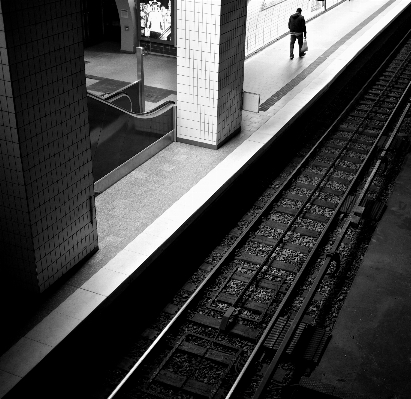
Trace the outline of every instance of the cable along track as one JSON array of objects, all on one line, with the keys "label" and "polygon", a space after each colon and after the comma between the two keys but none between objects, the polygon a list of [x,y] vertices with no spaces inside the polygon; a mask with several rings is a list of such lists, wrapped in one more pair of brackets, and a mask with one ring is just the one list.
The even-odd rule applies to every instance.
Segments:
[{"label": "cable along track", "polygon": [[[164,310],[156,329],[152,330],[151,344],[109,397],[162,398],[219,398],[244,397],[239,393],[245,379],[249,379],[256,366],[264,357],[269,360],[249,396],[257,399],[262,395],[284,355],[291,355],[300,344],[305,331],[315,322],[307,311],[318,295],[317,290],[330,267],[337,270],[340,262],[339,248],[350,228],[359,224],[365,209],[365,197],[377,170],[384,162],[384,157],[393,142],[393,137],[386,139],[394,124],[408,95],[411,81],[411,43],[407,42],[392,60],[388,58],[383,72],[374,75],[314,147],[286,179],[274,183],[199,269],[199,274],[203,277],[185,285],[178,295],[179,299]],[[327,338],[323,330],[311,328],[310,341],[316,343],[310,353],[304,352],[307,358],[318,359],[321,346]],[[330,243],[326,240],[343,216],[345,222],[339,226],[339,236]],[[386,146],[376,161],[374,156],[382,147],[383,142]],[[376,169],[365,176],[373,162]]]}]

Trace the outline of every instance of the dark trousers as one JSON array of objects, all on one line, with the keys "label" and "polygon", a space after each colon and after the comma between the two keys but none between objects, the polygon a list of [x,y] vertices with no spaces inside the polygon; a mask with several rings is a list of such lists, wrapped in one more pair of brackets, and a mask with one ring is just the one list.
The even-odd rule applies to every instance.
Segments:
[{"label": "dark trousers", "polygon": [[161,35],[161,32],[151,31],[150,32],[150,38],[159,39]]},{"label": "dark trousers", "polygon": [[303,34],[297,36],[293,34],[291,34],[290,37],[290,56],[293,56],[294,48],[295,41],[298,40],[299,50],[299,54],[301,54],[301,49],[303,42]]}]

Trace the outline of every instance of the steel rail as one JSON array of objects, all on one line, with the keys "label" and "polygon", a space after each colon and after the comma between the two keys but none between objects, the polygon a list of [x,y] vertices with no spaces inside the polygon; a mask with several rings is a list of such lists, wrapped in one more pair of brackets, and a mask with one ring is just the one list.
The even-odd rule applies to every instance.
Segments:
[{"label": "steel rail", "polygon": [[[333,261],[333,257],[326,254],[326,258],[316,277],[299,310],[292,321],[288,330],[275,354],[275,355],[266,371],[263,378],[258,387],[253,399],[259,399],[266,388],[274,372],[278,366],[280,360],[288,346],[294,334],[297,327],[300,323],[311,301],[331,263]],[[357,223],[353,220],[352,215],[348,220],[342,229],[342,233],[333,245],[329,255],[334,255],[337,251],[348,229],[352,223]],[[335,213],[336,216],[339,213]],[[365,161],[363,165],[365,166]]]},{"label": "steel rail", "polygon": [[[297,275],[286,295],[284,297],[273,317],[256,345],[252,353],[240,372],[225,399],[232,399],[238,392],[244,379],[249,371],[251,366],[257,357],[263,345],[271,330],[277,321],[281,312],[287,304],[289,298],[294,290],[298,285],[306,267],[308,265],[326,234],[326,232],[333,223],[341,207],[350,193],[359,176],[362,174],[365,167],[378,144],[379,138],[385,133],[383,128],[363,163],[339,204],[333,215],[327,224],[323,232],[319,238],[316,245],[307,259],[305,264]],[[383,68],[385,68],[393,56],[398,50],[399,47],[404,45],[405,37],[390,53],[386,58],[379,69],[373,73],[354,98],[347,106],[337,119],[325,133],[317,144],[319,145],[326,137],[335,126],[344,117],[354,104],[363,94],[366,89],[376,76],[380,74]],[[317,148],[317,145],[307,155],[297,168],[306,161]],[[277,366],[278,360],[275,366],[272,370],[267,370],[268,374],[270,371],[270,377]],[[384,126],[387,127],[391,118],[392,112],[389,119]],[[266,385],[268,381],[264,382],[264,390]],[[357,130],[353,133],[356,134]],[[392,78],[390,82],[394,79]],[[279,352],[280,347],[277,352]],[[259,396],[254,397],[258,398]]]},{"label": "steel rail", "polygon": [[[295,177],[308,161],[313,154],[327,138],[332,130],[345,116],[351,106],[357,98],[356,96],[340,114],[335,121],[298,165],[292,173],[277,190],[262,209],[259,214],[255,216],[247,227],[218,262],[210,273],[202,282],[170,321],[167,325],[144,353],[112,392],[108,398],[111,399],[115,396],[128,380],[147,358],[151,352],[159,343],[177,322],[180,318],[188,309],[191,304],[208,284],[234,252],[247,237],[252,228],[257,224],[267,211],[283,192],[292,182]],[[372,79],[373,75],[361,89],[361,93]]]},{"label": "steel rail", "polygon": [[[356,210],[354,205],[352,213],[345,223],[336,239],[329,253],[336,253],[344,238],[350,226],[358,224],[359,220],[359,215],[356,215]],[[377,161],[373,167],[369,177],[359,195],[357,200],[355,204],[357,206],[361,204],[365,196],[370,188],[375,176],[378,171],[380,167],[382,162],[380,157]],[[411,104],[408,103],[394,129],[386,143],[382,152],[381,155],[388,151],[394,139],[397,134],[398,130],[401,126],[406,115],[411,108]],[[411,81],[406,90],[409,91],[411,87]],[[402,100],[405,102],[405,99]]]},{"label": "steel rail", "polygon": [[139,359],[113,391],[107,399],[111,399],[115,396],[141,364],[143,363],[153,350],[166,335],[188,309],[191,304],[197,299],[197,297],[220,270],[225,263],[242,243],[247,237],[250,231],[260,219],[265,212],[275,200],[279,194],[279,189],[269,200],[268,203],[264,206],[259,214],[255,216],[247,227],[232,245],[229,249],[217,263],[214,268],[191,295],[150,346]]},{"label": "steel rail", "polygon": [[[330,251],[331,255],[332,254],[336,253],[344,238],[350,226],[358,224],[360,218],[356,214],[356,210],[354,206],[351,214],[342,228],[333,245]],[[365,196],[370,188],[373,181],[377,172],[381,165],[381,158],[377,160],[377,161],[373,167],[369,177],[359,195],[357,200],[355,204],[357,206],[361,204]],[[388,151],[398,131],[401,126],[406,115],[411,108],[411,104],[408,103],[403,112],[392,133],[387,141],[381,154],[382,154]],[[411,82],[410,82],[406,90],[410,90],[411,86]],[[402,101],[405,102],[405,99]]]},{"label": "steel rail", "polygon": [[[253,399],[259,399],[266,388],[274,372],[278,366],[279,361],[289,344],[294,334],[295,330],[301,321],[307,309],[310,302],[330,265],[333,260],[332,256],[327,256],[323,265],[319,271],[315,280],[295,317],[292,321],[288,330],[282,342],[277,350],[275,355],[265,373],[262,380],[259,385]],[[367,165],[367,160],[373,153],[378,144],[379,139],[390,125],[391,120],[396,112],[403,104],[408,90],[411,84],[409,84],[386,123],[378,138],[370,151],[369,155],[364,161],[360,171]],[[351,215],[345,225],[339,237],[333,245],[330,254],[336,253],[349,227],[353,223],[357,223],[353,220],[355,215]],[[359,172],[354,180],[357,180],[361,173]],[[410,61],[411,56],[403,62]],[[360,204],[360,197],[356,203]],[[363,189],[363,195],[365,195],[365,191]]]},{"label": "steel rail", "polygon": [[[349,227],[353,224],[358,224],[358,223],[355,207],[354,205],[352,213],[345,223],[338,236],[329,253],[336,253],[343,240],[344,239]],[[359,195],[355,205],[360,205],[369,190],[377,172],[378,172],[382,162],[380,157],[377,161],[373,167],[369,177]],[[408,103],[405,108],[402,114],[393,131],[390,135],[385,145],[381,155],[388,151],[397,133],[403,122],[406,115],[411,107],[411,103]],[[406,90],[409,91],[411,87],[411,81]],[[403,104],[405,101],[405,97],[402,100]]]},{"label": "steel rail", "polygon": [[[385,156],[395,137],[399,128],[404,120],[406,114],[410,108],[411,104],[409,103],[406,107],[401,116],[399,121],[392,134],[391,134],[380,155],[380,159],[378,159],[374,168],[363,188],[361,192],[358,196],[356,203],[357,206],[360,206],[368,190],[371,185],[380,166],[382,162],[382,158]],[[411,90],[411,81],[408,86],[401,99],[402,103],[404,103],[406,94],[408,92]]]},{"label": "steel rail", "polygon": [[[271,261],[271,256],[282,243],[284,239],[290,230],[294,229],[294,224],[309,203],[314,195],[316,195],[321,187],[322,182],[328,177],[330,172],[338,161],[340,157],[349,146],[356,133],[360,131],[362,126],[368,121],[367,118],[375,109],[385,94],[390,88],[389,84],[395,79],[396,75],[393,75],[386,87],[382,91],[372,105],[370,109],[366,111],[361,121],[352,133],[350,138],[346,141],[345,145],[341,148],[339,153],[325,170],[324,175],[317,184],[316,184],[311,193],[306,199],[297,212],[278,238],[276,243],[267,255],[265,255],[265,259],[257,269],[245,286],[244,286],[234,302],[226,312],[226,315],[231,315],[249,289],[254,283],[260,272],[266,265],[268,261]],[[326,139],[329,134],[331,129],[330,127],[321,139],[305,158],[303,162],[299,165],[292,174],[278,191],[280,192],[284,191],[288,183],[292,182],[293,177],[302,170],[302,164],[310,159],[315,150],[325,137]],[[363,92],[366,85],[368,88],[368,85],[372,79],[371,77],[363,87]],[[225,282],[230,281],[231,277],[230,275]],[[214,299],[219,295],[217,293]],[[350,108],[350,104],[346,109]],[[349,103],[352,104],[354,100]]]},{"label": "steel rail", "polygon": [[[348,147],[356,133],[360,130],[361,126],[367,121],[367,116],[375,110],[373,109],[389,88],[387,83],[387,86],[380,94],[370,109],[365,114],[362,121],[352,133],[350,138],[340,150],[338,155],[334,159],[327,168],[323,176],[315,186],[286,227],[280,235],[273,247],[266,256],[264,260],[252,275],[250,279],[242,289],[232,305],[227,309],[221,323],[221,329],[224,330],[229,324],[229,318],[236,316],[235,309],[246,294],[249,288],[254,284],[260,273],[271,259],[272,254],[279,248],[289,231],[295,227],[294,225],[312,199],[318,192],[321,188],[322,183],[329,177],[331,171],[341,156]],[[320,140],[293,172],[282,186],[278,189],[276,194],[282,195],[286,188],[293,182],[293,178],[300,172],[303,167],[315,154],[315,150],[319,148],[323,141],[332,132],[330,127]],[[257,218],[253,221],[253,225],[266,213],[261,211]],[[225,284],[231,280],[231,275],[226,279]],[[269,205],[270,207],[274,201],[274,198],[271,198]],[[213,299],[214,300],[218,297],[218,291]],[[394,78],[394,75],[389,82],[391,83]]]},{"label": "steel rail", "polygon": [[[255,280],[268,261],[271,261],[271,256],[282,243],[289,231],[295,228],[294,224],[303,212],[314,196],[317,195],[322,186],[322,184],[326,179],[330,177],[330,173],[334,167],[351,143],[355,135],[361,130],[361,126],[367,123],[368,119],[367,118],[374,110],[374,109],[390,88],[388,83],[387,85],[377,98],[368,111],[362,116],[362,120],[352,133],[350,138],[346,141],[345,145],[341,148],[339,153],[325,170],[323,176],[314,187],[310,194],[306,198],[296,213],[281,234],[264,260],[255,272],[237,297],[235,301],[227,311],[227,314],[231,314],[233,309],[237,306],[247,292],[248,289],[253,285]],[[396,75],[395,75],[390,79],[389,84],[393,81]],[[388,119],[392,118],[393,111]],[[301,168],[296,170],[300,172]],[[230,276],[227,281],[231,278]],[[315,154],[313,154],[314,158]]]},{"label": "steel rail", "polygon": [[[273,203],[282,193],[298,172],[298,169],[302,168],[313,153],[330,133],[334,127],[345,115],[350,106],[355,100],[355,98],[345,109],[322,137],[316,145],[305,157],[292,174],[280,187],[263,208],[259,214],[255,216],[247,227],[232,245],[228,251],[223,256],[210,273],[202,282],[173,318],[167,325],[160,334],[140,358],[136,364],[132,368],[122,380],[108,398],[111,399],[117,394],[131,376],[150,354],[153,349],[165,336],[175,324],[180,317],[186,312],[191,304],[219,271],[224,263],[230,258],[234,251],[247,237],[251,230],[264,215],[269,207],[271,207]],[[367,81],[363,88],[370,82],[374,75]],[[320,237],[321,240],[324,235],[324,232]]]},{"label": "steel rail", "polygon": [[[339,160],[339,156],[344,152],[351,142],[356,133],[360,131],[362,126],[368,121],[367,118],[370,113],[374,112],[379,103],[383,98],[386,92],[390,90],[390,85],[396,77],[395,73],[389,81],[370,108],[365,113],[362,119],[345,144],[326,170],[323,177],[315,186],[311,193],[294,216],[278,239],[272,250],[265,257],[265,259],[257,269],[245,286],[242,288],[241,292],[237,297],[234,302],[226,312],[226,315],[231,315],[249,289],[254,283],[260,272],[266,265],[267,262],[271,260],[270,258],[275,251],[282,243],[289,231],[295,227],[293,225],[304,210],[304,209],[310,202],[311,198],[318,192],[314,191],[320,187],[322,182],[326,179],[328,174]],[[337,121],[327,131],[316,145],[297,167],[293,173],[282,186],[278,189],[277,193],[282,193],[295,176],[302,169],[302,165],[307,162],[316,149],[329,134],[331,129],[336,125]],[[362,94],[377,74],[377,70],[367,82],[360,91],[358,95]],[[347,112],[355,100],[354,98],[346,108]],[[230,280],[232,276],[228,276],[226,283]],[[214,300],[218,297],[218,292],[213,299]],[[398,69],[399,70],[404,64],[405,60]],[[261,212],[259,216],[260,217],[264,214]],[[395,50],[389,54],[391,55]]]}]

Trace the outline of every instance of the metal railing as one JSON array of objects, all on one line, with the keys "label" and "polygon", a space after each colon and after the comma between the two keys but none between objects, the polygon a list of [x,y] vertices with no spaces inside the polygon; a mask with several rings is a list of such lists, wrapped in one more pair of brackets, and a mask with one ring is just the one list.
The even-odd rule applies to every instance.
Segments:
[{"label": "metal railing", "polygon": [[[175,140],[175,105],[174,101],[168,101],[146,113],[136,113],[130,112],[117,105],[95,95],[87,93],[90,137],[92,150],[93,172],[95,183],[95,191],[99,192],[103,191],[169,144]],[[123,98],[117,92],[113,99]]]}]

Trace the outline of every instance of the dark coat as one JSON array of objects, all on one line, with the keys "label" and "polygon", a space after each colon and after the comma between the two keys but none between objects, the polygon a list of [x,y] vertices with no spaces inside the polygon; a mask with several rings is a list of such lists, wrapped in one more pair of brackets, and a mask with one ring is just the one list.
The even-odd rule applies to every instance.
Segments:
[{"label": "dark coat", "polygon": [[305,36],[306,32],[305,18],[299,13],[295,13],[290,16],[289,20],[288,25],[290,32],[300,33],[304,33]]}]

